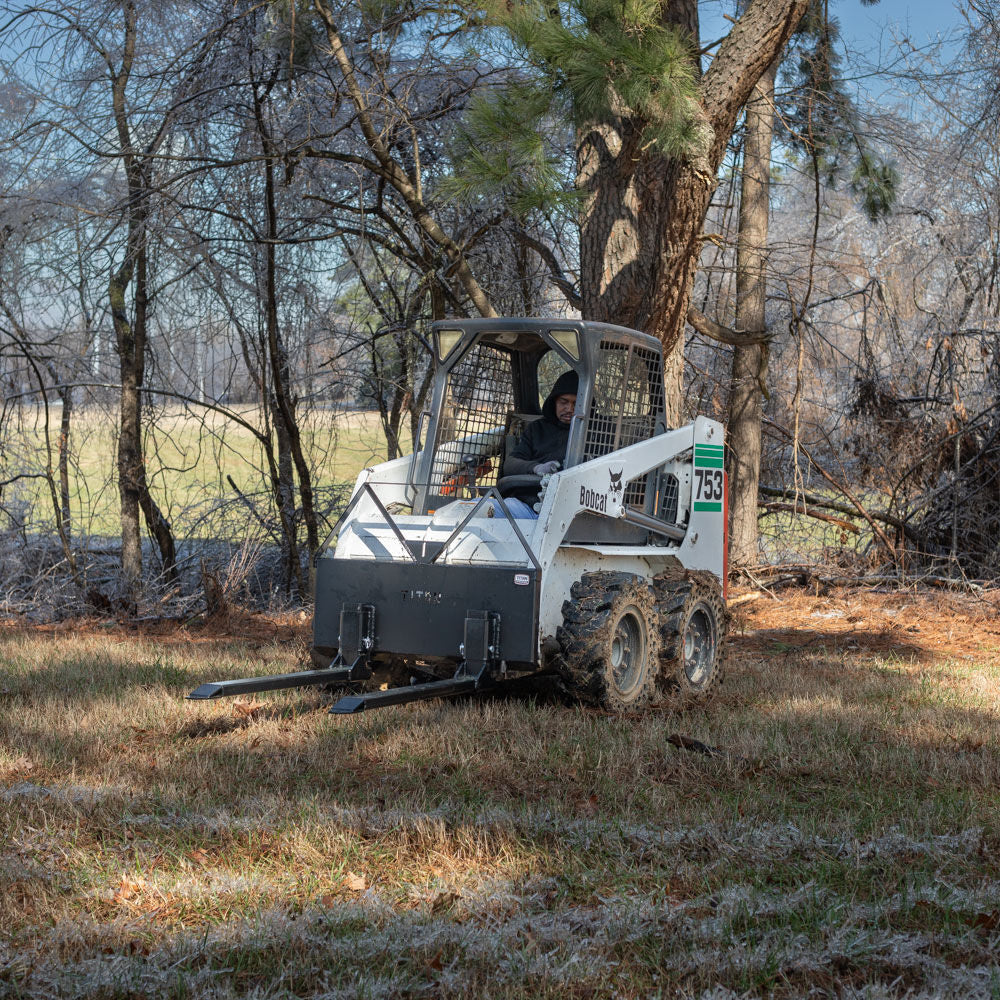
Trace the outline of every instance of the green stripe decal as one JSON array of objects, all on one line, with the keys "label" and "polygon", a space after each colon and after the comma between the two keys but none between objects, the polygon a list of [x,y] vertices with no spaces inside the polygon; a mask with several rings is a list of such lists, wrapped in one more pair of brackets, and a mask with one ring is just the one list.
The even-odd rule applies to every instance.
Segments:
[{"label": "green stripe decal", "polygon": [[720,469],[724,467],[724,450],[723,446],[696,444],[694,448],[694,463],[695,467],[704,468],[718,468]]},{"label": "green stripe decal", "polygon": [[722,505],[721,502],[700,502],[696,501],[693,506],[695,512],[716,512],[721,513],[722,509]]}]

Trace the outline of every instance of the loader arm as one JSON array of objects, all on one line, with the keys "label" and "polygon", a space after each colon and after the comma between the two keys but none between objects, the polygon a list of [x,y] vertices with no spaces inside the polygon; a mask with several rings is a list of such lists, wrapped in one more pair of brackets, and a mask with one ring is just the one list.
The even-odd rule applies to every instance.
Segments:
[{"label": "loader arm", "polygon": [[[660,544],[676,548],[685,567],[708,571],[721,578],[724,572],[725,548],[723,527],[726,514],[725,483],[723,468],[723,428],[718,422],[699,416],[691,425],[672,430],[559,472],[551,478],[539,514],[539,526],[533,536],[536,555],[543,571],[549,567],[576,514],[587,513],[609,518],[621,518],[660,535]],[[627,484],[673,461],[679,464],[680,498],[675,523],[640,514],[624,502]],[[625,546],[615,546],[613,550],[621,552]],[[597,551],[603,546],[586,546]]]}]

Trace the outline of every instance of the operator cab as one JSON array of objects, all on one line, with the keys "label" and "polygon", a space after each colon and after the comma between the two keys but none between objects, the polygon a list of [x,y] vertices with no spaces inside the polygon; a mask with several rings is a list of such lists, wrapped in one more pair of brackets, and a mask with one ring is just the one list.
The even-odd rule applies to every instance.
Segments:
[{"label": "operator cab", "polygon": [[[579,389],[562,468],[568,468],[665,432],[661,346],[654,338],[615,326],[590,322],[517,319],[480,320],[435,323],[432,332],[437,370],[431,407],[422,417],[410,475],[414,491],[413,514],[429,514],[457,501],[479,498],[495,486],[503,496],[512,484],[503,480],[503,461],[528,422],[542,417],[542,405],[558,376],[569,369],[578,373]],[[628,504],[655,514],[664,491],[655,474],[625,485]],[[589,538],[612,531],[616,535],[635,533],[625,525],[609,525],[605,519],[593,518],[594,524],[574,525]]]}]

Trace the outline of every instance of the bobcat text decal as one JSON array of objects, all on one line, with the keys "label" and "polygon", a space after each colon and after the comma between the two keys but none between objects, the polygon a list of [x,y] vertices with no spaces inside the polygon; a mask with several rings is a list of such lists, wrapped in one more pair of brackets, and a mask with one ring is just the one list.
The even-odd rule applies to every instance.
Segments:
[{"label": "bobcat text decal", "polygon": [[600,493],[581,485],[580,490],[580,506],[599,513],[606,513],[607,509],[608,497],[606,493]]},{"label": "bobcat text decal", "polygon": [[597,513],[607,513],[609,504],[621,503],[624,489],[623,479],[624,467],[616,471],[609,468],[609,487],[607,492],[600,492],[585,486],[580,486],[580,506]]}]

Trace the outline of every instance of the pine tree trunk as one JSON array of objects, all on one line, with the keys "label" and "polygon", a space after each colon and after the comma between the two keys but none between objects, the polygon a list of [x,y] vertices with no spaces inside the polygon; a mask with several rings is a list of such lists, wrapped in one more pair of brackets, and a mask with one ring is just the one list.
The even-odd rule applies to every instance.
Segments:
[{"label": "pine tree trunk", "polygon": [[687,162],[641,152],[642,137],[629,123],[594,125],[579,144],[577,187],[587,195],[581,220],[581,272],[582,314],[585,319],[618,324],[652,334],[664,344],[667,420],[674,427],[685,420],[682,403],[683,336],[693,280],[700,253],[702,227],[715,187],[715,177]]},{"label": "pine tree trunk", "polygon": [[[700,82],[700,121],[712,136],[705,153],[680,159],[667,158],[650,149],[643,130],[646,123],[636,117],[588,123],[578,134],[577,188],[585,195],[580,222],[582,317],[620,324],[652,334],[662,342],[665,354],[667,418],[675,426],[683,421],[682,348],[692,285],[700,255],[703,224],[717,183],[717,174],[738,116],[757,81],[779,55],[807,7],[806,0],[753,0],[723,43]],[[692,0],[667,0],[663,18],[698,39],[697,5]]]},{"label": "pine tree trunk", "polygon": [[[769,185],[774,112],[773,107],[776,64],[772,65],[755,87],[752,98],[747,104],[736,267],[736,330],[754,333],[763,332],[766,325],[766,269],[769,214]],[[758,560],[757,500],[760,474],[762,401],[767,362],[767,349],[765,344],[746,344],[734,348],[728,410],[727,461],[730,496],[730,559],[734,566],[755,564]]]}]

